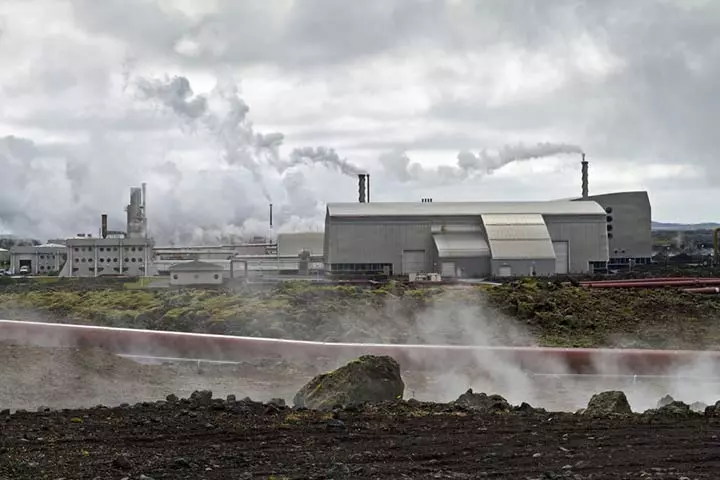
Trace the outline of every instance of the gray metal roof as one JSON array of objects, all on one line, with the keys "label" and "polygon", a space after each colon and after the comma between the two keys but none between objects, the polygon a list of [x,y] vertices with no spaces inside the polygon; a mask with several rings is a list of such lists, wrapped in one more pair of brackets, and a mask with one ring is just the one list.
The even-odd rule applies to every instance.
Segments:
[{"label": "gray metal roof", "polygon": [[480,232],[457,232],[455,233],[433,233],[433,239],[438,250],[439,258],[452,258],[485,257],[490,256],[490,249],[486,240]]},{"label": "gray metal roof", "polygon": [[542,201],[538,202],[433,202],[427,203],[417,202],[331,203],[326,206],[331,217],[399,216],[476,216],[486,214],[531,214],[554,215],[606,215],[604,209],[597,203],[593,201]]},{"label": "gray metal roof", "polygon": [[223,266],[212,263],[194,260],[194,261],[185,262],[176,264],[167,269],[174,272],[197,271],[220,271],[225,270]]},{"label": "gray metal roof", "polygon": [[554,259],[555,255],[552,241],[543,218],[541,214],[506,214],[498,215],[490,214],[481,216],[486,229],[488,241],[494,259],[502,260],[519,259]]}]

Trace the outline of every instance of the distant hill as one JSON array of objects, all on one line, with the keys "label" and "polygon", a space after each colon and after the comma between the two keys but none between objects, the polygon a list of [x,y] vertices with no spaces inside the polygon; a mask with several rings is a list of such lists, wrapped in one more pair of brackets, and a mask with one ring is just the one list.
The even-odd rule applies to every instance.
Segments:
[{"label": "distant hill", "polygon": [[720,228],[720,223],[705,223],[691,224],[669,223],[657,222],[653,221],[651,225],[652,230],[663,231],[661,230],[678,231],[687,231],[710,230],[717,228]]}]

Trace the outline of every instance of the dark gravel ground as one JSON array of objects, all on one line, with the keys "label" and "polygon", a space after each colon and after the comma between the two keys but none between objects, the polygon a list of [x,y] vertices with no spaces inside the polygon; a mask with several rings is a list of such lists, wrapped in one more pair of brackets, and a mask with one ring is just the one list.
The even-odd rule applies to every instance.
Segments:
[{"label": "dark gravel ground", "polygon": [[699,414],[678,418],[654,417],[640,415],[612,418],[591,418],[579,415],[541,412],[477,413],[455,406],[408,402],[326,412],[300,411],[281,406],[244,401],[228,401],[199,396],[194,400],[147,403],[134,406],[59,411],[0,413],[0,479],[118,479],[442,479],[501,478],[514,479],[606,479],[647,478],[684,479],[717,478],[720,461],[720,419]]}]

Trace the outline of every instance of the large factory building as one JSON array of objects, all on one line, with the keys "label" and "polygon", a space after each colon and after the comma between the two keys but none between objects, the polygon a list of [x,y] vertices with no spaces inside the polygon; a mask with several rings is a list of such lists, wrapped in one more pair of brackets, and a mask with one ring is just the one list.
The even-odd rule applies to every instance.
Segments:
[{"label": "large factory building", "polygon": [[587,193],[587,163],[583,160],[583,197],[573,199],[532,202],[433,202],[429,199],[414,203],[368,203],[364,190],[369,180],[360,178],[360,202],[328,204],[326,213],[325,240],[326,270],[339,274],[387,273],[397,275],[420,273],[438,273],[445,277],[499,277],[589,273],[603,271],[614,266],[649,263],[651,255],[651,214],[647,192],[623,192],[591,197]]},{"label": "large factory building", "polygon": [[326,220],[326,254],[331,273],[387,272],[397,274],[436,272],[446,277],[520,276],[591,272],[594,267],[603,268],[608,259],[607,216],[605,210],[594,201],[550,201],[546,202],[356,203],[328,204]]}]

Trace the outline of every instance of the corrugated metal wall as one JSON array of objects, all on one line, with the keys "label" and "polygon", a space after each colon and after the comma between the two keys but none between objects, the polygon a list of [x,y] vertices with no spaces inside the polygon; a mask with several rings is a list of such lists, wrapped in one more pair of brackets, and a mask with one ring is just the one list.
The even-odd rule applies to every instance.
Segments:
[{"label": "corrugated metal wall", "polygon": [[608,249],[605,220],[602,216],[545,216],[546,225],[553,241],[567,241],[569,245],[569,273],[584,273],[589,272],[589,261],[608,261]]}]

